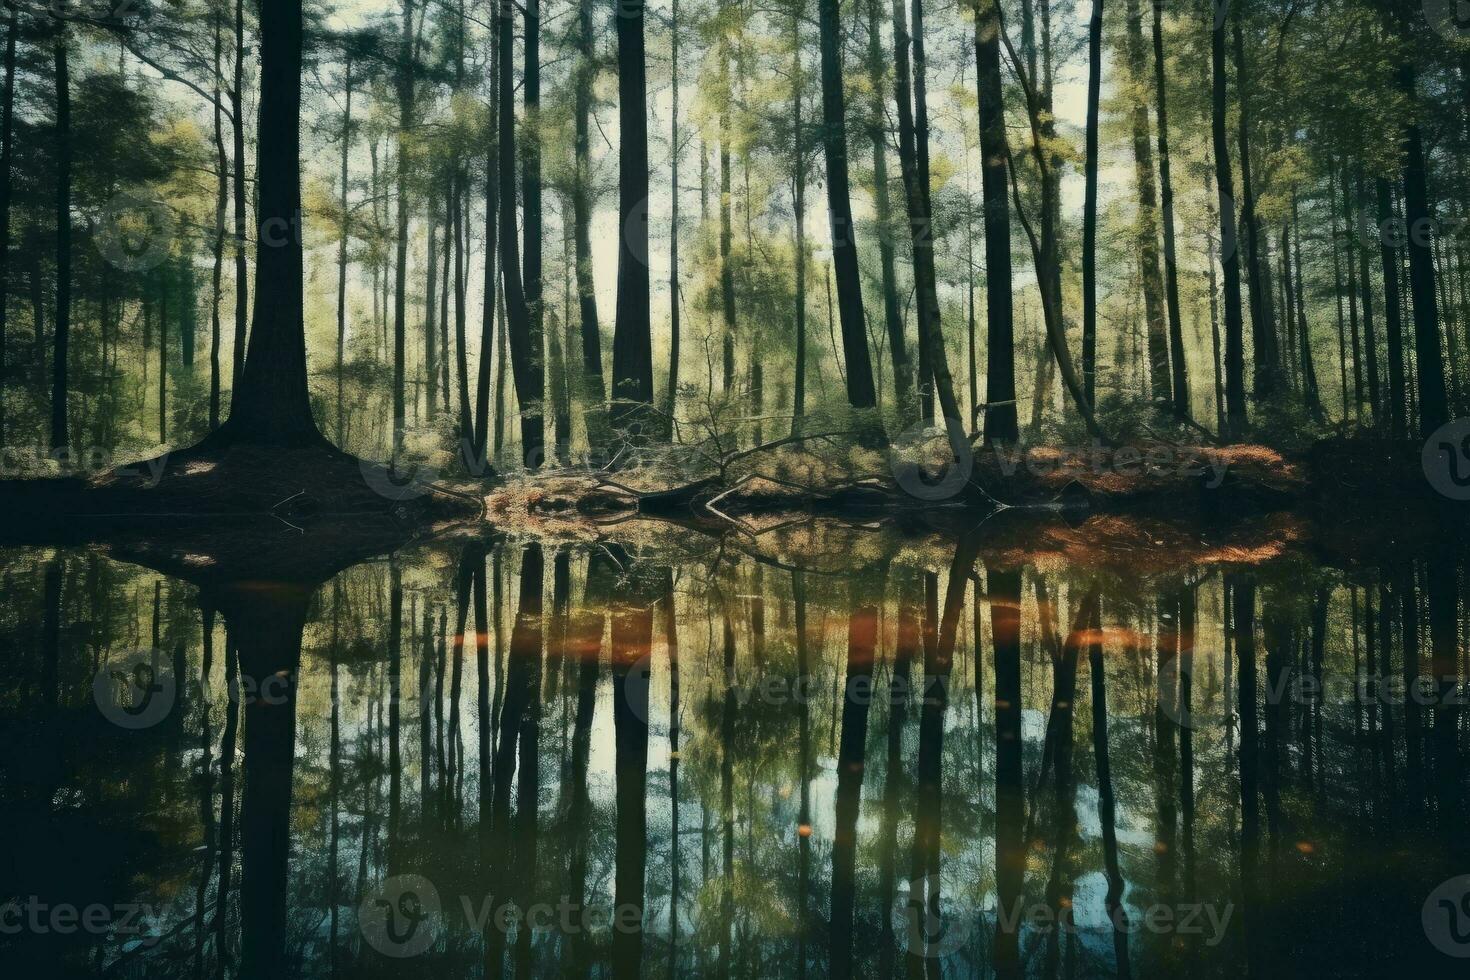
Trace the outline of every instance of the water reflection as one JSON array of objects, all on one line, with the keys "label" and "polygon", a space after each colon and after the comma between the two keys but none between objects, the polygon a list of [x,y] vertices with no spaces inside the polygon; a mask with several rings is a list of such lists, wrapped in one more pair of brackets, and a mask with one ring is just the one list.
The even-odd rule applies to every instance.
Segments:
[{"label": "water reflection", "polygon": [[81,551],[7,552],[0,620],[1,812],[11,840],[0,875],[0,962],[17,975],[282,976],[1091,976],[1375,973],[1389,965],[1448,966],[1470,943],[1456,900],[1428,901],[1437,885],[1468,870],[1464,835],[1466,568],[1439,554],[1338,570],[1292,554],[1253,566],[1190,567],[1140,574],[1112,567],[1030,566],[969,536],[939,563],[881,560],[849,576],[769,567],[747,558],[675,563],[627,547],[478,542],[401,551],[316,582],[188,582]]}]

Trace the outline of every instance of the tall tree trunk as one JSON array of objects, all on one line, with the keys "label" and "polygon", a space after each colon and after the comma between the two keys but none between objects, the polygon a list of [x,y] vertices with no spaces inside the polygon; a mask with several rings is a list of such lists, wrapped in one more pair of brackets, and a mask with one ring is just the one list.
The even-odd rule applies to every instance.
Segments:
[{"label": "tall tree trunk", "polygon": [[[1252,119],[1248,83],[1251,78],[1246,60],[1242,23],[1246,11],[1238,6],[1231,17],[1237,83],[1238,125],[1242,196],[1241,219],[1245,233],[1245,244],[1253,333],[1254,370],[1254,397],[1259,401],[1270,398],[1278,388],[1280,365],[1267,265],[1263,260],[1265,245],[1255,207],[1249,132]],[[1215,17],[1226,16],[1223,10]]]},{"label": "tall tree trunk", "polygon": [[276,445],[311,445],[323,441],[312,417],[307,381],[303,310],[300,172],[300,96],[302,65],[302,0],[262,0],[260,39],[261,85],[257,143],[258,233],[263,246],[255,263],[258,282],[245,367],[236,385],[234,408],[222,432],[237,440]]},{"label": "tall tree trunk", "polygon": [[1096,252],[1099,112],[1099,104],[1102,54],[1103,0],[1093,0],[1089,26],[1088,54],[1089,62],[1085,139],[1084,179],[1085,183],[1082,240],[1083,305],[1082,368],[1085,396],[1090,404],[1096,404],[1097,273]]},{"label": "tall tree trunk", "polygon": [[[10,233],[10,214],[12,190],[11,173],[13,145],[13,114],[18,16],[16,9],[12,6],[6,25],[6,41],[4,59],[4,88],[3,101],[0,105],[0,379],[5,375],[7,367],[6,349],[8,316]],[[0,444],[4,444],[6,417],[3,395],[0,395]]]},{"label": "tall tree trunk", "polygon": [[245,170],[246,166],[243,106],[244,62],[244,0],[235,0],[234,29],[233,83],[230,91],[232,131],[233,179],[233,200],[235,291],[235,322],[232,357],[231,415],[237,409],[246,356],[247,333],[250,315],[247,258],[247,215]]},{"label": "tall tree trunk", "polygon": [[1146,76],[1146,52],[1141,23],[1139,0],[1126,0],[1126,53],[1131,83],[1136,94],[1131,110],[1132,137],[1138,207],[1136,235],[1145,314],[1151,397],[1156,402],[1172,402],[1168,328],[1166,321],[1164,290],[1158,250],[1158,205],[1149,128]]},{"label": "tall tree trunk", "polygon": [[1212,66],[1211,105],[1213,155],[1221,232],[1222,265],[1224,284],[1226,430],[1223,434],[1226,439],[1238,441],[1243,438],[1248,423],[1245,398],[1243,321],[1240,298],[1240,269],[1233,180],[1226,129],[1225,11],[1213,11],[1211,40]]},{"label": "tall tree trunk", "polygon": [[731,127],[729,102],[735,97],[730,87],[729,68],[730,56],[724,39],[718,42],[717,52],[720,86],[728,101],[722,106],[719,118],[719,131],[718,158],[720,170],[719,209],[719,235],[720,285],[722,320],[722,391],[728,393],[733,386],[735,365],[736,299],[731,259],[732,241],[732,204],[730,139]]},{"label": "tall tree trunk", "polygon": [[56,295],[52,371],[50,444],[53,450],[69,447],[68,420],[68,356],[71,303],[71,168],[72,162],[70,88],[68,56],[68,37],[65,27],[58,24],[54,41],[55,89],[56,190],[55,197],[56,227]]},{"label": "tall tree trunk", "polygon": [[[799,431],[805,411],[807,362],[807,307],[806,286],[807,254],[805,227],[807,165],[803,131],[803,100],[805,77],[802,62],[801,10],[793,7],[792,22],[792,61],[793,125],[792,129],[794,172],[793,179],[793,221],[795,241],[795,307],[794,311],[795,353],[793,407],[793,435]],[[879,0],[870,0],[870,21],[874,22]],[[880,150],[875,143],[875,168]],[[875,170],[875,187],[880,185],[879,175]]]},{"label": "tall tree trunk", "polygon": [[[490,377],[495,344],[495,321],[497,313],[497,288],[500,272],[496,262],[498,212],[501,183],[498,169],[500,164],[498,142],[488,139],[486,150],[486,174],[485,265],[480,346],[477,370],[475,409],[473,419],[473,458],[470,462],[471,472],[483,474],[488,467],[488,445],[490,426]],[[499,113],[510,111],[501,103],[498,88],[491,95],[491,126],[498,126]],[[491,51],[491,76],[498,74],[500,49],[497,44]]]},{"label": "tall tree trunk", "polygon": [[[1304,397],[1309,413],[1320,422],[1324,417],[1305,309],[1304,280],[1304,268],[1302,259],[1296,197],[1294,192],[1292,196],[1291,244],[1295,269],[1295,298],[1299,356],[1301,365]],[[1288,247],[1283,238],[1283,252]]]},{"label": "tall tree trunk", "polygon": [[[337,320],[336,355],[335,366],[337,439],[343,443],[345,430],[343,396],[343,380],[346,326],[346,301],[349,225],[348,184],[348,170],[352,128],[352,56],[350,51],[345,60],[344,71],[345,101],[341,139],[342,144],[339,179],[341,222],[338,245]],[[430,221],[430,288],[427,316],[430,334],[432,333],[434,258],[432,242],[433,228]],[[221,182],[219,212],[222,221],[224,201],[224,188]],[[218,332],[218,311],[216,302],[216,335]],[[216,287],[218,287],[218,260],[216,266]],[[223,149],[221,145],[220,156],[223,163]]]},{"label": "tall tree trunk", "polygon": [[[217,184],[215,216],[215,233],[212,250],[212,270],[209,414],[209,429],[212,433],[220,425],[220,360],[221,320],[220,315],[226,207],[228,203],[228,165],[224,143],[220,83],[221,79],[223,39],[219,14],[217,10],[214,16],[213,83],[213,135],[216,152]],[[339,393],[338,404],[338,420],[340,429],[341,410]],[[341,376],[339,352],[338,384],[340,393]],[[8,239],[8,234],[0,234],[0,243]],[[8,180],[8,166],[4,179]],[[0,360],[0,372],[4,361]]]},{"label": "tall tree trunk", "polygon": [[[910,358],[898,292],[892,235],[892,220],[888,170],[883,76],[885,69],[882,52],[879,22],[881,2],[873,0],[869,5],[868,28],[868,70],[871,95],[869,130],[872,147],[875,222],[878,238],[884,320],[894,373],[895,391],[900,417],[907,422],[914,414],[913,396],[914,369]],[[799,43],[795,57],[799,60]]]},{"label": "tall tree trunk", "polygon": [[1152,40],[1153,44],[1156,108],[1158,129],[1157,135],[1162,213],[1165,290],[1169,330],[1172,390],[1175,419],[1182,420],[1191,416],[1187,366],[1184,349],[1179,294],[1174,221],[1174,200],[1171,171],[1166,88],[1166,65],[1164,53],[1162,14],[1165,0],[1153,0]]},{"label": "tall tree trunk", "polygon": [[1362,210],[1365,204],[1364,182],[1360,165],[1352,177],[1354,196],[1349,206],[1348,219],[1359,261],[1359,279],[1361,292],[1368,389],[1369,400],[1375,429],[1381,427],[1382,417],[1381,385],[1377,338],[1373,315],[1372,288],[1368,250],[1365,243],[1361,241],[1359,234],[1362,224]]},{"label": "tall tree trunk", "polygon": [[[678,0],[672,0],[670,17],[672,104],[670,120],[670,269],[669,273],[670,303],[670,347],[667,382],[663,406],[664,419],[661,424],[664,438],[673,438],[681,351],[681,302],[679,280],[679,163],[681,151],[679,128],[679,19]],[[802,294],[802,258],[798,249],[798,295]],[[670,906],[674,924],[671,935],[673,941],[677,941],[677,909]],[[676,899],[677,895],[677,869],[673,873]],[[800,211],[797,211],[797,224],[800,228]],[[677,799],[673,807],[677,816]]]},{"label": "tall tree trunk", "polygon": [[413,30],[414,0],[401,0],[402,23],[394,85],[398,102],[398,129],[396,135],[396,208],[395,291],[393,313],[393,333],[392,430],[391,459],[396,463],[404,436],[405,421],[407,252],[408,248],[408,173],[410,169],[408,147],[414,125]]},{"label": "tall tree trunk", "polygon": [[1384,282],[1386,345],[1388,385],[1386,416],[1390,437],[1398,439],[1407,438],[1408,428],[1406,388],[1400,291],[1400,261],[1396,247],[1386,229],[1393,228],[1394,214],[1388,181],[1382,177],[1375,180],[1377,225],[1379,229],[1380,257]]},{"label": "tall tree trunk", "polygon": [[645,418],[653,400],[653,371],[649,299],[648,230],[647,215],[649,184],[648,170],[647,105],[643,0],[628,0],[618,8],[617,24],[620,134],[619,153],[619,208],[620,224],[616,314],[613,347],[612,425],[623,431]]},{"label": "tall tree trunk", "polygon": [[[838,0],[819,0],[823,103],[823,136],[829,218],[836,276],[848,404],[860,411],[876,408],[876,395],[865,324],[855,231],[851,210],[841,58]],[[882,439],[881,422],[875,418],[871,425],[870,438]]]},{"label": "tall tree trunk", "polygon": [[913,41],[915,56],[915,105],[923,114],[916,118],[915,109],[910,107],[908,37],[902,0],[894,0],[895,95],[898,109],[900,158],[910,225],[915,282],[919,306],[919,333],[921,348],[926,351],[931,377],[920,377],[921,385],[932,384],[939,401],[952,451],[957,461],[970,459],[969,441],[955,394],[943,341],[933,251],[933,226],[930,211],[927,163],[927,107],[916,81],[922,74],[921,51],[922,10],[919,0],[914,0],[915,35]]},{"label": "tall tree trunk", "polygon": [[[1419,434],[1423,439],[1450,420],[1441,345],[1436,280],[1432,249],[1435,219],[1430,207],[1427,186],[1427,161],[1420,128],[1412,113],[1399,136],[1404,153],[1403,171],[1405,223],[1414,321],[1414,340],[1419,411]],[[1406,58],[1398,67],[1398,86],[1411,107],[1418,105],[1415,64]],[[1409,42],[1409,29],[1405,24],[1402,29],[1405,42]]]},{"label": "tall tree trunk", "polygon": [[497,6],[499,58],[498,78],[499,209],[501,272],[502,292],[505,299],[512,368],[521,414],[522,460],[530,470],[539,467],[544,453],[543,401],[545,384],[540,331],[534,329],[527,294],[523,288],[516,220],[516,153],[514,101],[514,35],[511,5]]},{"label": "tall tree trunk", "polygon": [[985,436],[986,443],[1014,443],[1019,437],[1016,401],[1010,226],[1007,169],[1009,154],[1005,127],[1000,58],[1000,14],[997,0],[976,0],[975,34],[979,127],[986,250],[987,298],[987,370]]}]

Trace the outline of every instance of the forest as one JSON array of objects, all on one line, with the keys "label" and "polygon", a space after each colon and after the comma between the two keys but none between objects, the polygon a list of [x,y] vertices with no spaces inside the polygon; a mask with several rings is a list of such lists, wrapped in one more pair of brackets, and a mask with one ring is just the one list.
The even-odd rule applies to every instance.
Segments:
[{"label": "forest", "polygon": [[124,1],[119,7],[6,5],[1,178],[0,439],[7,476],[78,475],[185,446],[332,444],[356,456],[468,477],[570,465],[623,469],[653,459],[706,460],[784,442],[852,453],[938,438],[958,458],[976,446],[1258,443],[1297,453],[1324,439],[1353,439],[1370,470],[1376,445],[1426,437],[1467,409],[1467,285],[1463,179],[1470,128],[1470,42],[1447,4],[1246,0],[1212,4],[895,3],[555,4],[349,6]]}]

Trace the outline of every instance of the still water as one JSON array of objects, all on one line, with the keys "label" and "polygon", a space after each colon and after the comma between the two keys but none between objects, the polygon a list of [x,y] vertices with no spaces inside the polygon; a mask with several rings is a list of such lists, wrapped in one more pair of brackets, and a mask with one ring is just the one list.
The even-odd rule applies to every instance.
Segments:
[{"label": "still water", "polygon": [[500,540],[418,546],[345,569],[327,582],[193,584],[87,550],[6,550],[0,607],[0,818],[7,840],[0,879],[0,972],[12,977],[648,976],[1366,976],[1464,966],[1470,947],[1469,858],[1465,824],[1466,714],[1457,707],[1467,659],[1464,565],[1395,554],[1378,567],[1335,568],[1290,550],[1248,565],[1036,562],[968,540],[926,561],[885,555],[839,575],[725,549],[670,555],[635,547]]}]

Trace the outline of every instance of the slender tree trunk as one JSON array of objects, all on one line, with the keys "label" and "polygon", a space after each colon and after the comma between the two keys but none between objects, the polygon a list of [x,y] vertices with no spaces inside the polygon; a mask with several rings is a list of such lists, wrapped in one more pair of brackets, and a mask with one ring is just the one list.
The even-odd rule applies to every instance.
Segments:
[{"label": "slender tree trunk", "polygon": [[527,294],[523,288],[516,220],[516,150],[514,106],[514,35],[511,5],[497,6],[499,57],[498,102],[499,184],[501,279],[505,300],[513,375],[521,413],[522,459],[527,468],[538,468],[544,454],[543,402],[545,385],[540,332],[534,329]]},{"label": "slender tree trunk", "polygon": [[1226,130],[1225,14],[1224,10],[1215,10],[1211,41],[1212,61],[1212,85],[1211,89],[1213,154],[1221,231],[1222,264],[1224,284],[1226,430],[1223,434],[1227,439],[1237,441],[1244,437],[1247,420],[1244,380],[1243,325],[1240,297],[1240,271],[1232,172]]},{"label": "slender tree trunk", "polygon": [[1378,358],[1378,346],[1373,314],[1372,283],[1368,250],[1360,237],[1362,222],[1362,210],[1366,202],[1362,172],[1359,165],[1353,176],[1354,199],[1349,206],[1348,221],[1359,263],[1359,279],[1361,291],[1369,402],[1375,428],[1380,428],[1382,420],[1381,382]]},{"label": "slender tree trunk", "polygon": [[[1450,419],[1441,343],[1436,278],[1431,245],[1435,219],[1430,206],[1427,185],[1427,160],[1420,128],[1411,115],[1401,134],[1401,143],[1404,153],[1403,171],[1405,220],[1414,324],[1414,338],[1419,414],[1419,436],[1426,438]],[[1415,64],[1406,58],[1398,68],[1398,84],[1410,107],[1418,105]],[[1406,25],[1402,30],[1406,41],[1410,38]]]},{"label": "slender tree trunk", "polygon": [[[720,173],[719,206],[719,245],[721,305],[723,326],[722,339],[722,391],[728,393],[733,387],[735,364],[736,300],[731,256],[732,242],[730,131],[731,127],[728,103],[722,107],[719,119],[720,136],[718,150]],[[725,41],[721,40],[717,49],[721,87],[728,99],[733,100],[729,76],[729,55]]]},{"label": "slender tree trunk", "polygon": [[[352,57],[350,51],[345,60],[344,71],[345,101],[341,139],[342,144],[339,179],[341,222],[338,245],[337,320],[336,356],[335,362],[337,439],[344,442],[345,425],[344,421],[343,380],[345,350],[349,212],[348,195],[349,183],[348,170],[352,128]],[[430,221],[430,288],[427,313],[430,334],[432,334],[433,308],[434,249],[432,244],[433,228]],[[221,183],[219,214],[223,215],[224,189]],[[216,287],[218,284],[218,263],[216,263]],[[217,330],[217,307],[216,303],[216,334]],[[221,146],[221,161],[223,161],[223,150]]]},{"label": "slender tree trunk", "polygon": [[1082,369],[1085,396],[1090,404],[1096,404],[1097,273],[1096,252],[1099,112],[1099,104],[1102,54],[1103,0],[1093,0],[1089,26],[1088,56],[1089,61],[1085,140],[1084,179],[1085,183],[1082,240],[1083,306]]},{"label": "slender tree trunk", "polygon": [[[485,265],[480,346],[477,370],[475,410],[473,418],[473,458],[470,462],[470,471],[481,475],[487,471],[490,421],[490,377],[495,345],[495,320],[497,313],[497,285],[500,272],[496,262],[498,213],[501,183],[499,175],[499,149],[496,140],[488,140],[486,151],[486,174]],[[491,126],[498,125],[498,114],[508,110],[500,103],[498,90],[492,93]],[[492,77],[497,71],[501,52],[497,44],[491,51]]]},{"label": "slender tree trunk", "polygon": [[985,436],[986,443],[1014,443],[1019,437],[1016,401],[1010,226],[1007,169],[1009,154],[1005,127],[1000,58],[1000,14],[997,0],[976,0],[975,40],[986,255],[987,293],[987,370]]},{"label": "slender tree trunk", "polygon": [[[217,184],[215,216],[215,235],[212,250],[212,273],[209,413],[209,429],[212,433],[220,425],[220,362],[222,273],[225,232],[225,214],[228,202],[228,165],[223,135],[221,92],[223,38],[219,14],[217,10],[214,16],[213,84],[213,133],[216,152]],[[339,394],[338,405],[338,419],[340,428],[341,411]],[[0,234],[0,242],[7,240],[9,234]],[[339,355],[338,385],[341,377]],[[8,168],[4,179],[8,180]],[[0,372],[4,362],[0,361]]]},{"label": "slender tree trunk", "polygon": [[[841,55],[838,39],[841,35],[838,0],[819,0],[823,103],[823,136],[829,218],[837,283],[837,297],[842,336],[848,404],[859,411],[876,408],[876,395],[865,324],[855,231],[851,212]],[[882,441],[881,422],[874,418],[870,437]]]},{"label": "slender tree trunk", "polygon": [[[10,235],[10,218],[12,187],[11,175],[13,146],[13,115],[18,14],[12,6],[6,24],[6,39],[4,59],[4,90],[3,101],[0,105],[0,377],[4,377],[7,369],[6,351],[8,315]],[[6,415],[3,394],[0,394],[0,445],[5,444]]]},{"label": "slender tree trunk", "polygon": [[[1263,261],[1265,245],[1255,208],[1249,133],[1252,118],[1248,83],[1251,78],[1246,60],[1242,24],[1246,12],[1237,6],[1231,18],[1237,83],[1238,125],[1242,196],[1241,219],[1245,233],[1245,248],[1253,330],[1254,374],[1254,397],[1258,402],[1275,395],[1279,380],[1279,356],[1268,281],[1269,274]],[[1225,15],[1223,7],[1217,18]]]},{"label": "slender tree trunk", "polygon": [[[910,108],[908,38],[902,0],[894,0],[895,85],[900,137],[900,158],[909,216],[915,280],[919,306],[919,334],[922,348],[927,351],[931,377],[920,379],[922,384],[933,384],[943,414],[952,452],[958,460],[969,460],[969,441],[955,394],[943,341],[933,251],[933,236],[926,165],[927,161],[927,117],[919,116]],[[916,59],[922,50],[922,41],[916,32],[913,43],[916,58],[914,69],[916,79],[922,74],[922,63]],[[922,31],[922,11],[919,0],[913,2],[916,31]],[[926,106],[915,86],[915,105],[926,112]]]},{"label": "slender tree trunk", "polygon": [[68,357],[71,304],[71,169],[72,161],[70,89],[67,31],[59,23],[53,44],[55,72],[56,184],[55,202],[56,218],[56,293],[52,372],[50,445],[53,450],[69,448],[68,389]]},{"label": "slender tree trunk", "polygon": [[405,421],[407,256],[408,244],[408,174],[411,166],[407,147],[414,127],[413,30],[414,0],[401,0],[402,23],[395,77],[395,85],[398,104],[396,199],[395,288],[393,314],[393,370],[391,459],[396,463],[404,436]]},{"label": "slender tree trunk", "polygon": [[[679,281],[679,165],[681,150],[679,127],[679,21],[678,0],[672,0],[670,20],[672,83],[672,104],[670,122],[670,192],[671,200],[670,223],[670,347],[667,384],[665,392],[663,430],[665,438],[672,439],[674,433],[681,341],[681,301]],[[798,297],[802,291],[801,284],[803,259],[798,249]],[[671,906],[671,914],[674,918],[673,939],[677,941],[677,910]],[[677,869],[672,874],[677,890]],[[796,220],[800,228],[800,211]],[[673,805],[677,815],[677,799]]]},{"label": "slender tree trunk", "polygon": [[1139,203],[1136,235],[1144,301],[1151,396],[1155,402],[1172,402],[1168,327],[1166,320],[1163,279],[1160,269],[1158,245],[1158,206],[1148,119],[1145,42],[1143,38],[1139,0],[1126,0],[1126,51],[1130,78],[1136,94],[1131,111],[1132,135],[1136,187]]},{"label": "slender tree trunk", "polygon": [[1163,252],[1166,302],[1168,315],[1174,413],[1176,419],[1183,420],[1191,416],[1187,366],[1183,343],[1175,239],[1174,204],[1170,152],[1166,90],[1166,64],[1164,54],[1162,15],[1165,0],[1153,0],[1153,17],[1152,32],[1154,63],[1156,110],[1158,118],[1158,148],[1163,230]]},{"label": "slender tree trunk", "polygon": [[874,0],[869,4],[868,29],[868,68],[871,97],[869,132],[872,145],[875,221],[878,238],[884,320],[894,373],[895,391],[900,418],[908,420],[914,415],[913,373],[898,292],[892,235],[892,213],[889,189],[883,77],[885,67],[882,54],[879,24],[881,2]]},{"label": "slender tree trunk", "polygon": [[231,415],[236,410],[244,371],[248,325],[250,316],[248,274],[246,255],[247,239],[247,215],[245,170],[246,166],[243,106],[244,54],[244,0],[236,0],[234,12],[234,34],[233,83],[230,91],[233,153],[233,198],[235,290],[235,323],[232,357]]},{"label": "slender tree trunk", "polygon": [[644,419],[653,400],[653,371],[649,298],[648,231],[647,214],[649,185],[648,168],[647,105],[643,0],[627,0],[619,8],[617,18],[620,139],[619,148],[619,208],[620,224],[616,315],[613,348],[612,425],[623,431]]},{"label": "slender tree trunk", "polygon": [[[795,354],[792,434],[799,432],[805,412],[807,361],[807,307],[806,286],[807,254],[805,227],[807,165],[803,129],[803,99],[805,79],[802,63],[801,10],[793,9],[792,22],[793,162],[793,220],[795,240]],[[870,22],[875,18],[879,0],[870,0]],[[875,170],[875,186],[882,186],[879,176]],[[875,144],[875,167],[878,159],[878,149]]]}]

